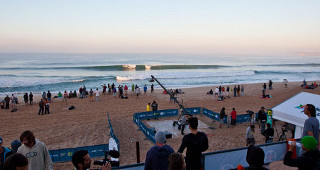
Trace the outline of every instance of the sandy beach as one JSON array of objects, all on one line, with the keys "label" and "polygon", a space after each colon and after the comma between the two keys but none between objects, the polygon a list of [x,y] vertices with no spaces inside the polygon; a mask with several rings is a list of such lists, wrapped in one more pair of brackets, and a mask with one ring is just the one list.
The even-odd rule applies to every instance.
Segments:
[{"label": "sandy beach", "polygon": [[[107,127],[107,114],[108,112],[116,135],[120,141],[121,155],[120,159],[121,165],[136,164],[135,147],[136,140],[140,142],[141,161],[144,162],[145,156],[149,148],[153,145],[144,135],[132,121],[132,114],[146,111],[146,105],[154,100],[159,104],[159,110],[168,109],[176,109],[179,107],[169,101],[169,95],[163,94],[161,89],[156,89],[154,93],[148,91],[145,95],[143,92],[139,98],[129,93],[129,99],[122,99],[108,95],[100,95],[100,102],[90,102],[89,98],[81,99],[77,98],[69,99],[65,103],[55,99],[50,106],[50,115],[38,116],[38,103],[41,96],[36,96],[34,100],[34,105],[19,104],[17,107],[18,111],[13,113],[6,110],[0,110],[0,135],[4,140],[4,146],[10,146],[11,141],[18,139],[21,133],[26,130],[30,130],[35,133],[36,138],[45,143],[48,149],[55,149],[68,148],[108,143],[109,136],[109,130]],[[245,114],[247,110],[252,110],[256,112],[263,106],[268,109],[272,108],[298,93],[303,91],[316,94],[320,94],[320,88],[313,89],[302,89],[300,86],[301,82],[289,82],[288,88],[284,88],[281,83],[274,83],[273,90],[267,90],[266,94],[272,95],[272,98],[266,99],[261,98],[262,83],[245,85],[244,97],[232,97],[221,102],[217,102],[217,98],[212,95],[205,94],[211,89],[215,90],[213,86],[182,89],[185,93],[177,95],[179,101],[183,100],[183,103],[186,108],[195,107],[203,107],[219,113],[222,107],[225,107],[227,115],[230,115],[232,108],[235,107],[238,114]],[[240,124],[233,128],[229,128],[225,126],[219,130],[218,123],[200,116],[199,119],[215,129],[198,129],[207,133],[209,140],[209,149],[205,152],[209,152],[246,146],[245,133],[248,124]],[[182,136],[176,138],[170,139],[166,142],[176,151],[179,147],[181,142]],[[71,161],[66,163],[55,163],[55,169],[73,169]],[[265,143],[263,137],[259,132],[257,124],[255,136],[257,144]],[[76,106],[74,110],[67,110],[70,105]],[[22,97],[19,97],[19,101],[22,102]]]}]

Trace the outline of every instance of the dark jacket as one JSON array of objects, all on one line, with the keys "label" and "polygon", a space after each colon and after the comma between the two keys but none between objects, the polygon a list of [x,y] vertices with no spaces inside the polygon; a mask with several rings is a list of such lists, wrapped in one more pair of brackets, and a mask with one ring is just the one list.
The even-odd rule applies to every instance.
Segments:
[{"label": "dark jacket", "polygon": [[202,166],[201,160],[202,152],[206,151],[208,148],[208,139],[206,134],[202,132],[198,132],[197,134],[190,133],[187,135],[186,135],[183,137],[181,145],[178,151],[179,153],[183,153],[184,149],[187,148],[186,155],[186,160],[187,170],[196,169],[200,169]]},{"label": "dark jacket", "polygon": [[260,121],[264,121],[264,123],[267,119],[266,113],[262,110],[259,110],[258,114],[258,118]]},{"label": "dark jacket", "polygon": [[266,140],[270,140],[273,139],[274,135],[274,129],[272,128],[267,128],[263,133],[262,131],[262,135],[266,137],[265,138]]},{"label": "dark jacket", "polygon": [[285,165],[293,167],[298,167],[299,170],[307,170],[314,169],[314,165],[315,166],[317,161],[320,157],[320,151],[318,150],[314,150],[316,151],[308,151],[303,154],[301,155],[303,156],[298,157],[295,159],[291,159],[292,152],[290,151],[287,152],[284,158],[284,161],[283,161]]},{"label": "dark jacket", "polygon": [[[6,158],[11,155],[11,150],[9,148],[3,147],[4,151],[3,150],[4,154],[3,152],[4,157],[3,160],[0,160],[4,162],[1,162],[1,164],[3,167]],[[2,167],[0,167],[0,169],[4,168]],[[0,147],[2,147],[1,145]]]},{"label": "dark jacket", "polygon": [[221,110],[219,117],[219,119],[223,119],[225,116],[225,110]]},{"label": "dark jacket", "polygon": [[168,162],[169,156],[175,151],[168,145],[161,146],[163,147],[155,146],[151,147],[147,153],[146,157],[145,166],[144,170],[168,170]]}]

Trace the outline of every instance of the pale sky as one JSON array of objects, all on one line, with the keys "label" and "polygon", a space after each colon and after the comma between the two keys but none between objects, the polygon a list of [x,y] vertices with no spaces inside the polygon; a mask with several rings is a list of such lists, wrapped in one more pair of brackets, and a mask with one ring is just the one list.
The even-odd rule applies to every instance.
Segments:
[{"label": "pale sky", "polygon": [[106,0],[53,0],[49,1],[21,0],[1,0],[0,5],[0,53],[199,53],[257,55],[320,55],[320,0],[243,0],[239,1],[231,0]]}]

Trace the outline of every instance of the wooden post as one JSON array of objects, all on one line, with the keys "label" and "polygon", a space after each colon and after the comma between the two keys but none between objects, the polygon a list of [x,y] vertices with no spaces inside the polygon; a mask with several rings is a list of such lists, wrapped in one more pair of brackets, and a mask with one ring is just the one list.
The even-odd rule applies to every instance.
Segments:
[{"label": "wooden post", "polygon": [[136,153],[137,159],[137,163],[140,163],[140,152],[139,141],[136,141]]}]

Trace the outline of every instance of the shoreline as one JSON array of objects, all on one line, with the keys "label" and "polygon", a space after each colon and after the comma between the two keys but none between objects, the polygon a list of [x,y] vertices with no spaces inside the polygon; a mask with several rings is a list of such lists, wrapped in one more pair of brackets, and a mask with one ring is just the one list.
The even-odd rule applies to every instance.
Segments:
[{"label": "shoreline", "polygon": [[[243,83],[245,84],[235,83],[220,84],[212,85],[202,85],[186,87],[172,88],[166,87],[167,90],[173,89],[180,89],[184,90],[185,89],[204,88],[208,88],[209,90],[212,88],[213,92],[215,87],[224,86],[229,86],[231,87],[235,85],[246,85],[244,86],[258,84],[263,84],[264,82],[257,82],[259,83]],[[21,100],[23,103],[23,94],[24,96],[25,92],[16,92],[14,93],[8,92],[6,93],[0,93],[0,99],[2,99],[8,95],[9,95],[9,98],[13,93],[17,98],[18,96],[18,100],[21,104]],[[34,100],[36,97],[37,99],[41,97],[43,92],[32,92],[34,96]],[[320,80],[313,80],[311,81],[307,81],[307,84],[314,83],[312,82],[317,82],[317,84],[320,84]],[[291,82],[288,82],[288,85],[293,83],[295,85],[300,82],[302,85],[302,81],[295,81]],[[58,95],[59,92],[53,91],[54,92],[49,91],[51,92],[53,97]],[[160,87],[158,87],[153,89],[156,91],[162,91],[164,90]],[[128,92],[131,92],[131,87],[128,86]],[[275,84],[282,83],[284,82],[273,82],[273,84]],[[147,92],[151,93],[150,92],[150,86],[148,86],[148,88]],[[80,89],[76,90],[77,94],[78,97],[79,95],[79,90]],[[143,91],[143,87],[140,86],[140,89],[142,93]],[[119,85],[123,85],[120,83],[119,84],[115,84],[116,88]],[[102,94],[102,88],[99,88],[99,90]],[[268,90],[268,82],[265,82],[266,83]],[[63,95],[64,90],[60,91]],[[69,93],[71,91],[67,91],[69,95]],[[117,93],[118,95],[118,91],[117,89]],[[155,84],[157,83],[152,83]],[[28,94],[30,93],[29,91]]]},{"label": "shoreline", "polygon": [[[206,84],[202,85],[200,84],[196,85],[180,86],[171,86],[165,88],[169,89],[186,89],[203,87],[207,87],[214,86],[214,87],[219,86],[243,85],[254,84],[265,83],[263,82],[253,82],[247,81],[249,82],[235,83],[226,83],[212,84],[210,85]],[[9,97],[13,94],[16,96],[22,96],[27,92],[1,92],[0,95],[0,99],[6,97],[6,95],[9,95]],[[121,81],[116,81],[115,86],[116,84],[116,88],[119,85],[128,85],[129,89],[128,91],[129,91],[132,84],[125,83],[121,83]],[[38,91],[30,91],[35,95],[42,95],[43,91],[42,92]],[[306,82],[308,83],[319,82],[316,84],[320,84],[320,79],[318,80],[310,80]],[[160,89],[162,89],[156,82],[152,84],[154,84],[156,85],[155,90]],[[58,91],[52,91],[49,89],[50,90],[52,94],[57,94],[60,92]],[[79,85],[77,88],[72,90],[72,91],[76,90],[78,94],[79,93],[78,91],[80,87]],[[302,81],[293,81],[288,83],[296,83],[301,82],[302,85]],[[101,85],[96,87],[92,88],[94,89],[98,88],[97,87],[102,91]],[[281,83],[284,81],[275,81],[272,83]],[[148,91],[150,91],[150,84],[148,87]],[[61,93],[65,92],[63,91],[65,90],[60,90]],[[268,87],[268,81],[264,82],[266,83]],[[48,90],[44,91],[47,93]],[[27,91],[28,94],[31,92]],[[142,87],[144,86],[140,86],[140,88]],[[71,90],[67,90],[68,92]],[[87,89],[89,89],[88,86]]]},{"label": "shoreline", "polygon": [[[109,135],[109,129],[106,127],[107,119],[106,113],[109,113],[110,118],[114,131],[120,142],[121,153],[120,164],[125,165],[136,163],[135,154],[135,141],[140,141],[140,152],[142,163],[145,159],[146,153],[153,144],[149,140],[145,140],[145,136],[132,121],[133,113],[146,112],[146,104],[155,100],[159,106],[159,110],[174,109],[178,109],[177,105],[169,101],[169,95],[163,94],[163,89],[155,89],[155,93],[150,93],[150,88],[146,94],[142,92],[138,99],[129,89],[128,99],[122,99],[108,95],[100,95],[100,102],[90,102],[89,97],[84,99],[74,98],[68,99],[67,102],[61,102],[61,99],[53,101],[50,105],[50,115],[38,115],[39,106],[35,103],[39,102],[41,95],[34,95],[34,105],[25,105],[24,103],[17,105],[18,111],[13,113],[8,110],[0,110],[1,117],[0,132],[1,136],[4,140],[4,146],[10,146],[11,141],[18,139],[21,133],[25,130],[31,130],[40,141],[44,142],[49,150],[54,149],[70,148],[108,143]],[[179,101],[183,99],[183,104],[186,108],[199,107],[203,107],[213,111],[219,113],[222,107],[226,107],[226,113],[229,117],[232,108],[236,108],[237,114],[245,114],[248,109],[257,112],[262,105],[267,109],[272,108],[293,96],[302,91],[320,95],[320,88],[312,89],[302,89],[300,86],[303,82],[288,82],[288,88],[282,87],[280,82],[274,82],[272,91],[267,89],[266,94],[271,94],[272,98],[266,100],[261,98],[262,83],[246,84],[244,96],[238,97],[233,97],[226,99],[222,102],[217,102],[217,97],[205,94],[213,87],[213,91],[216,86],[210,86],[191,88],[183,88],[184,94],[177,94]],[[214,122],[207,120],[206,124],[216,129],[207,129],[207,133],[209,137],[209,148],[207,152],[236,148],[245,146],[245,138],[246,124],[240,124],[233,128],[218,128],[218,122]],[[176,151],[179,147],[181,143],[181,137],[168,140],[168,144]],[[54,164],[55,169],[72,169],[72,162]],[[264,143],[264,140],[258,129],[255,136],[258,145]],[[70,105],[76,106],[74,110],[67,110]]]}]

